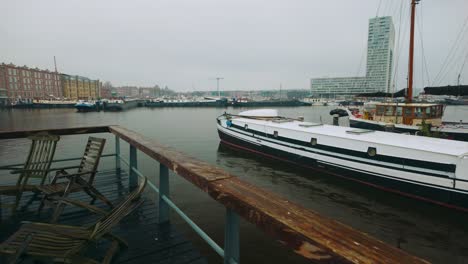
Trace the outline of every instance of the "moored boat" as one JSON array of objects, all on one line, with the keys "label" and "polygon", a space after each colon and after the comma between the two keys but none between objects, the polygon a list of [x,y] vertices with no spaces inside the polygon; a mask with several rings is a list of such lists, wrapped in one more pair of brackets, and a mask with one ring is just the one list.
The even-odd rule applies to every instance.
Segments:
[{"label": "moored boat", "polygon": [[445,137],[451,139],[463,141],[468,141],[468,125],[461,123],[462,124],[447,123],[442,121],[444,106],[441,104],[415,103],[377,103],[374,109],[362,109],[356,108],[348,110],[349,118],[349,123],[351,127],[384,131],[391,127],[394,132],[415,134],[419,134],[423,135],[422,130],[426,129],[430,131],[431,136]]},{"label": "moored boat", "polygon": [[321,170],[325,167],[326,172],[332,174],[387,191],[461,210],[468,211],[468,143],[441,139],[335,126],[305,122],[295,119],[278,116],[276,110],[242,112],[238,115],[224,114],[216,119],[218,132],[221,142],[237,149],[241,149],[315,170]]},{"label": "moored boat", "polygon": [[100,102],[96,101],[91,101],[79,100],[78,103],[75,104],[75,108],[76,108],[78,112],[84,112],[95,111],[99,111],[100,109],[99,104],[100,106]]},{"label": "moored boat", "polygon": [[140,101],[136,99],[111,99],[113,100],[108,100],[104,102],[103,103],[103,109],[106,111],[121,111],[136,107],[140,104]]}]

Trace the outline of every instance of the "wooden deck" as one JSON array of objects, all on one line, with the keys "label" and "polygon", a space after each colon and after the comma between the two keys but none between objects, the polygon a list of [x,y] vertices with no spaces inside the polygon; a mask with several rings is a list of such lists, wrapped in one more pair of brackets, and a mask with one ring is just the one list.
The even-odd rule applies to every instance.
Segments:
[{"label": "wooden deck", "polygon": [[[157,224],[158,214],[157,205],[154,201],[155,194],[150,192],[148,187],[145,192],[143,205],[119,223],[113,232],[126,240],[129,244],[129,248],[121,252],[117,255],[115,263],[192,263],[201,264],[207,262],[184,236],[177,232],[170,224],[162,225]],[[36,212],[39,204],[38,200],[31,201],[32,193],[28,193],[23,196],[21,208],[16,216],[12,216],[9,208],[0,209],[0,241],[4,240],[18,228],[21,221],[28,221],[47,222],[50,218],[52,210],[45,208],[39,217]],[[113,202],[119,202],[128,192],[128,174],[123,171],[118,175],[114,169],[98,173],[95,183],[97,188],[109,199]],[[67,206],[59,220],[60,224],[85,226],[94,223],[98,216],[79,208]],[[105,249],[109,246],[107,241],[103,240],[86,253],[99,261]],[[14,179],[2,171],[0,181],[2,185],[14,184]],[[91,199],[84,193],[75,193],[69,196],[86,202]],[[0,196],[0,203],[4,205],[13,203],[13,197],[7,196]],[[106,205],[98,200],[95,205],[107,210]]]}]

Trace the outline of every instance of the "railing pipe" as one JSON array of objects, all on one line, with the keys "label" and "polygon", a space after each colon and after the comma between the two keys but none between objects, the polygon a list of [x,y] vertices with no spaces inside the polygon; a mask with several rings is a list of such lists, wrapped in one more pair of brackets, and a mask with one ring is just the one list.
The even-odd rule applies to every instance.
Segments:
[{"label": "railing pipe", "polygon": [[[164,202],[178,214],[196,233],[219,255],[224,258],[224,250],[213,240],[194,222],[180,209],[167,197],[164,195],[160,195],[160,199],[164,200]],[[148,186],[159,194],[160,194],[160,191],[156,185],[150,181],[148,181]],[[132,169],[135,173],[141,177],[144,177],[137,169],[133,168]]]},{"label": "railing pipe", "polygon": [[138,169],[137,168],[137,152],[136,148],[132,145],[130,145],[130,155],[129,174],[129,189],[132,190],[136,188],[138,184],[138,180],[137,176],[132,168]]},{"label": "railing pipe", "polygon": [[239,235],[239,217],[231,208],[226,208],[225,232],[224,253],[224,264],[239,263],[239,242],[240,244]]},{"label": "railing pipe", "polygon": [[115,165],[117,173],[120,173],[121,171],[120,154],[120,140],[118,136],[116,134],[115,137]]},{"label": "railing pipe", "polygon": [[163,196],[168,197],[169,197],[169,173],[168,169],[165,165],[161,164],[160,163],[159,172],[160,172],[159,177],[159,191],[160,189],[159,198],[159,222],[160,224],[164,223],[168,223],[170,219],[169,213],[169,209],[170,209],[167,203],[162,198]]}]

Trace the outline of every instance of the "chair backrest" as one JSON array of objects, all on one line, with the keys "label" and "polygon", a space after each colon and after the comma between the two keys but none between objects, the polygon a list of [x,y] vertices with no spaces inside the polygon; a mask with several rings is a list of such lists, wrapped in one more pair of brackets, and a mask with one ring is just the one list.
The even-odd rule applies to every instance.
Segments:
[{"label": "chair backrest", "polygon": [[54,155],[57,143],[60,139],[60,137],[56,135],[52,135],[45,133],[39,133],[28,137],[32,142],[30,150],[24,166],[24,170],[34,170],[29,172],[24,172],[26,177],[21,177],[26,181],[30,178],[36,178],[40,179],[41,183],[39,184],[43,184],[48,174]]},{"label": "chair backrest", "polygon": [[127,196],[125,200],[111,210],[108,214],[103,217],[92,227],[93,231],[90,239],[98,239],[107,233],[126,216],[143,203],[143,199],[140,199],[141,195],[145,188],[147,183],[147,178],[144,176],[143,180],[138,187]]},{"label": "chair backrest", "polygon": [[97,170],[102,153],[106,140],[102,138],[89,137],[85,149],[84,153],[79,166],[78,173],[85,172],[89,172],[89,174],[84,174],[80,177],[85,180],[92,185]]}]

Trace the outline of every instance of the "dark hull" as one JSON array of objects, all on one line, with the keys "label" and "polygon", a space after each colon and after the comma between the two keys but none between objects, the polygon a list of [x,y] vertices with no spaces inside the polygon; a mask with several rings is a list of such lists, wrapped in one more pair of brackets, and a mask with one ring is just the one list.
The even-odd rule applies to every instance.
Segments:
[{"label": "dark hull", "polygon": [[76,108],[78,112],[88,112],[99,111],[99,107],[95,106],[94,107],[80,106],[75,106],[75,108]]},{"label": "dark hull", "polygon": [[391,179],[354,171],[335,166],[322,163],[314,159],[298,155],[261,145],[256,145],[224,133],[218,129],[219,137],[223,143],[229,146],[262,155],[272,159],[290,163],[306,168],[343,178],[369,186],[415,199],[439,205],[450,208],[468,212],[468,195],[447,190],[429,187],[425,186]]},{"label": "dark hull", "polygon": [[[386,131],[384,126],[382,126],[378,124],[374,124],[366,122],[362,122],[357,120],[351,120],[350,118],[349,122],[351,127],[357,128],[374,130],[381,131]],[[441,137],[444,138],[462,141],[468,141],[468,133],[455,133],[445,132],[441,134]],[[421,130],[416,129],[407,129],[396,127],[391,131],[388,132],[407,133],[409,133],[413,135],[419,131]]]},{"label": "dark hull", "polygon": [[122,111],[133,108],[137,107],[140,103],[140,101],[136,100],[134,101],[128,101],[124,103],[110,103],[104,102],[103,105],[103,110],[108,111]]},{"label": "dark hull", "polygon": [[284,107],[303,106],[309,106],[313,105],[311,103],[303,102],[295,100],[285,100],[283,101],[267,101],[247,102],[231,102],[231,106],[238,107]]},{"label": "dark hull", "polygon": [[146,102],[145,105],[147,107],[226,107],[228,103],[221,101],[217,102],[174,102],[170,103],[164,102]]},{"label": "dark hull", "polygon": [[56,108],[73,108],[75,107],[75,103],[65,104],[57,104],[39,103],[34,103],[30,104],[18,104],[9,106],[12,108],[23,109],[37,109]]}]

